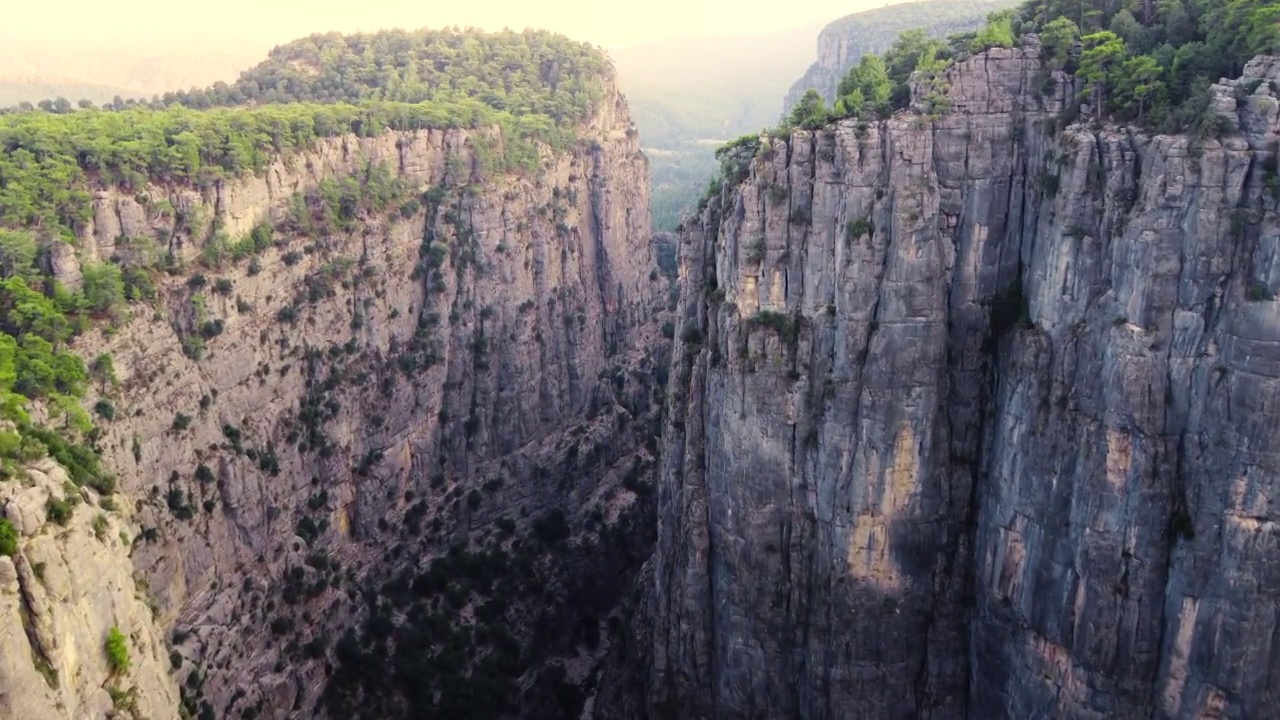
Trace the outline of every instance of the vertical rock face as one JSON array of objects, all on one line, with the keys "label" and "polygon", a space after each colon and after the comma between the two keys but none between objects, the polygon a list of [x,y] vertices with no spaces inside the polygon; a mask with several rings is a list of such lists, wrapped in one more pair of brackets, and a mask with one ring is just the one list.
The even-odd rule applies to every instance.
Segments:
[{"label": "vertical rock face", "polygon": [[[76,341],[84,358],[111,353],[119,383],[110,393],[116,420],[103,425],[103,461],[116,475],[141,535],[128,552],[155,607],[155,618],[128,615],[148,627],[122,629],[159,645],[161,694],[149,693],[139,709],[148,718],[177,717],[177,687],[168,676],[169,648],[188,713],[266,718],[321,717],[327,652],[366,613],[360,596],[471,537],[520,534],[552,508],[572,523],[564,573],[589,579],[601,623],[650,550],[651,523],[627,532],[653,509],[645,491],[657,448],[645,449],[655,355],[668,354],[653,322],[659,278],[650,248],[647,167],[621,95],[610,84],[605,99],[569,147],[549,153],[538,170],[510,174],[491,168],[501,137],[485,131],[436,130],[324,141],[297,157],[279,161],[262,176],[226,182],[206,191],[155,185],[133,194],[101,190],[81,241],[89,257],[106,258],[165,247],[182,263],[201,258],[209,224],[237,240],[261,223],[277,226],[274,245],[252,259],[189,270],[162,282],[155,308],[136,307],[124,328]],[[290,198],[326,179],[359,177],[381,162],[415,187],[420,201],[361,219],[354,231],[294,235],[284,222]],[[12,665],[34,670],[22,650],[22,624],[2,621],[0,636],[9,638],[1,665],[0,703],[8,701]],[[21,615],[15,582],[33,588],[24,565],[0,558],[0,598],[8,598],[4,619]],[[68,283],[80,275],[76,257],[59,255],[53,270]],[[588,651],[567,672],[580,686],[596,659]],[[100,624],[108,616],[80,606],[62,610]],[[455,608],[459,625],[474,620],[468,607]],[[56,717],[39,711],[16,711],[20,717]],[[529,634],[517,621],[511,629],[519,640]],[[504,598],[518,612],[524,599]]]},{"label": "vertical rock face", "polygon": [[[17,534],[17,552],[12,558],[0,554],[0,716],[8,718],[79,719],[173,717],[177,704],[177,690],[169,675],[169,660],[162,632],[156,627],[143,589],[135,583],[128,549],[138,530],[125,508],[119,510],[88,489],[74,493],[66,472],[53,461],[44,460],[22,470],[23,483],[0,486],[0,507]],[[124,636],[128,669],[112,668],[104,646],[113,627]]]},{"label": "vertical rock face", "polygon": [[1218,110],[1236,131],[1205,141],[1113,128],[1059,127],[1058,115],[1071,90],[1060,77],[1046,96],[1035,46],[982,53],[948,70],[950,109],[936,118],[908,112],[878,123],[847,122],[764,142],[739,186],[730,188],[680,234],[682,292],[664,446],[652,593],[652,713],[658,717],[745,718],[1254,718],[1280,714],[1274,619],[1280,608],[1276,513],[1269,500],[1280,488],[1280,274],[1276,158],[1279,66],[1265,57],[1251,63],[1242,79],[1215,86]]}]

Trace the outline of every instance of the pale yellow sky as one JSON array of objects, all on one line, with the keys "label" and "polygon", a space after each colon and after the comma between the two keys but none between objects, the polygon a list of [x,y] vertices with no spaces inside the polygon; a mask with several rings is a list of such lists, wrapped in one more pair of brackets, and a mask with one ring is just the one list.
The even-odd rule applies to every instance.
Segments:
[{"label": "pale yellow sky", "polygon": [[890,4],[895,0],[803,0],[797,4],[765,0],[216,0],[212,2],[186,2],[167,0],[12,0],[4,11],[0,38],[19,35],[28,40],[85,41],[93,44],[146,40],[153,42],[164,36],[227,38],[282,43],[307,33],[330,30],[373,30],[389,27],[413,28],[471,25],[489,29],[543,27],[611,49],[677,37],[766,33],[831,20],[850,13]]}]

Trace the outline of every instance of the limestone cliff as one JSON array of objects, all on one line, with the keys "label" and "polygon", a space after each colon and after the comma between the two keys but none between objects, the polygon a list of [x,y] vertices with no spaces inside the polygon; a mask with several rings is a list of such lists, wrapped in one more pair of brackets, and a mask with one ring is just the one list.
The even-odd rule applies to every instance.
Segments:
[{"label": "limestone cliff", "polygon": [[1260,718],[1280,714],[1274,621],[1280,608],[1275,497],[1280,488],[1280,259],[1276,188],[1280,61],[1261,57],[1213,91],[1227,131],[1215,139],[1149,135],[1133,128],[1061,124],[1060,111],[1071,90],[1061,75],[1046,85],[1033,41],[1021,49],[988,51],[947,70],[949,110],[933,118],[916,111],[871,124],[849,121],[764,142],[740,184],[728,188],[679,234],[682,291],[662,462],[652,604],[651,714],[686,718]]},{"label": "limestone cliff", "polygon": [[[451,626],[477,634],[472,661],[495,634],[527,644],[542,625],[560,623],[560,644],[522,658],[534,669],[554,667],[579,694],[598,657],[609,614],[649,551],[651,524],[627,530],[652,509],[647,479],[655,466],[656,366],[669,356],[653,318],[664,285],[650,251],[646,163],[621,96],[606,78],[605,99],[565,150],[544,149],[540,169],[516,172],[494,167],[504,139],[496,130],[427,130],[321,140],[303,154],[279,159],[262,175],[197,187],[152,185],[129,191],[99,189],[77,253],[61,245],[48,258],[56,277],[77,284],[80,260],[162,252],[174,259],[152,307],[135,305],[124,326],[80,338],[75,349],[87,359],[110,353],[119,385],[98,389],[115,410],[98,443],[129,507],[131,559],[156,616],[114,606],[107,596],[57,610],[87,627],[79,658],[51,654],[37,621],[35,656],[72,675],[79,662],[91,669],[73,688],[38,692],[18,615],[44,612],[30,599],[39,585],[22,558],[57,554],[42,534],[27,542],[16,568],[0,557],[0,584],[10,606],[0,624],[6,673],[0,695],[39,709],[60,701],[70,717],[103,702],[79,683],[99,680],[102,626],[115,623],[163,661],[139,696],[139,713],[153,719],[178,717],[178,680],[185,714],[203,717],[311,718],[325,715],[324,697],[361,697],[361,688],[334,688],[326,676],[351,657],[339,640],[382,610],[414,619],[394,590],[454,547],[447,560],[499,563],[524,548],[542,594],[510,592],[502,608],[479,608],[489,594],[451,584]],[[381,165],[412,188],[411,201],[336,230],[306,234],[289,225],[293,206],[324,181],[362,181]],[[247,236],[258,227],[274,228],[273,243],[246,261],[211,257],[210,243]],[[129,572],[104,564],[103,577],[134,597]],[[589,617],[565,599],[570,592],[593,592]],[[88,571],[48,564],[49,582]],[[582,631],[562,632],[567,612]],[[119,542],[113,519],[107,544]],[[111,562],[129,564],[120,547]],[[33,709],[21,717],[56,717]],[[546,544],[525,540],[538,530]]]},{"label": "limestone cliff", "polygon": [[[8,718],[162,718],[173,716],[177,703],[177,689],[170,677],[170,663],[162,632],[156,627],[144,586],[135,582],[130,551],[140,532],[128,509],[87,489],[76,489],[62,468],[48,459],[22,469],[16,478],[0,484],[0,508],[19,537],[14,557],[0,555],[0,716]],[[124,634],[128,669],[112,668],[105,647],[113,628]]]}]

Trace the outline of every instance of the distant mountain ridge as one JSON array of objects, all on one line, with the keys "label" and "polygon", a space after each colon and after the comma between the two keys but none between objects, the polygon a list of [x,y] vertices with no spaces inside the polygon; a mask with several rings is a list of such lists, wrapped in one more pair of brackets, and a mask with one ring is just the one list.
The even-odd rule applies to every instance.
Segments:
[{"label": "distant mountain ridge", "polygon": [[790,85],[813,59],[813,40],[824,25],[815,23],[766,35],[730,35],[674,39],[610,51],[642,143],[650,160],[653,222],[657,229],[673,229],[683,213],[691,208],[718,166],[713,149],[740,135],[776,125],[782,115],[782,98]]},{"label": "distant mountain ridge", "polygon": [[928,0],[893,5],[852,14],[831,22],[819,33],[817,43],[817,59],[791,87],[785,98],[783,111],[788,113],[809,88],[816,89],[829,102],[834,101],[838,83],[866,53],[884,53],[902,31],[923,27],[930,36],[940,37],[976,29],[982,25],[987,13],[1016,5],[1012,0]]},{"label": "distant mountain ridge", "polygon": [[241,38],[212,39],[197,35],[186,38],[150,38],[125,41],[102,40],[94,42],[38,42],[23,38],[0,35],[0,107],[63,96],[74,103],[83,98],[100,104],[109,101],[116,95],[126,98],[141,98],[168,91],[208,86],[218,81],[231,82],[244,70],[260,61],[271,47],[271,43]]},{"label": "distant mountain ridge", "polygon": [[618,71],[621,86],[631,103],[645,146],[668,148],[694,138],[726,140],[776,123],[782,110],[780,96],[812,59],[813,39],[824,25],[817,23],[765,35],[732,35],[686,38],[644,44],[610,52]]}]

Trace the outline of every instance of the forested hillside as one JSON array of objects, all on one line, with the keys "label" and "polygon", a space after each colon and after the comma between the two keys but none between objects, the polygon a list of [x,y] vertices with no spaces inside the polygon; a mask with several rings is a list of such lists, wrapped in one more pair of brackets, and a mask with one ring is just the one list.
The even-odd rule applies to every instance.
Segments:
[{"label": "forested hillside", "polygon": [[1014,5],[1016,0],[929,0],[925,2],[906,2],[848,15],[827,25],[817,38],[817,59],[791,87],[786,97],[784,110],[788,112],[798,103],[807,89],[815,89],[828,102],[834,102],[837,82],[866,54],[879,54],[889,49],[900,33],[909,30],[919,30],[929,37],[940,38],[977,29],[989,12]]},{"label": "forested hillside", "polygon": [[195,108],[252,103],[396,101],[411,103],[479,100],[492,109],[519,115],[542,114],[563,122],[578,122],[602,97],[600,78],[613,74],[606,56],[589,46],[545,31],[487,33],[452,30],[393,31],[370,34],[322,34],[297,40],[272,50],[266,61],[244,72],[233,85],[216,84],[205,91],[165,93],[160,100],[165,104],[176,102]]},{"label": "forested hillside", "polygon": [[[8,460],[37,453],[37,437],[52,447],[81,481],[99,475],[91,448],[94,423],[76,404],[90,375],[80,361],[64,351],[67,340],[93,322],[118,322],[131,305],[154,298],[156,274],[174,268],[168,247],[139,248],[111,261],[83,266],[84,288],[75,292],[56,285],[45,259],[55,245],[71,243],[90,216],[91,191],[104,187],[139,189],[151,182],[207,187],[220,181],[264,170],[275,158],[297,153],[321,138],[349,134],[369,136],[393,130],[502,127],[507,141],[491,150],[490,169],[536,169],[540,146],[561,147],[573,134],[571,128],[600,101],[608,60],[590,47],[546,32],[490,34],[452,31],[393,32],[372,35],[315,35],[275,49],[267,61],[243,74],[232,87],[220,83],[202,91],[166,93],[159,102],[98,109],[61,106],[50,111],[12,109],[0,115],[0,253],[5,278],[0,308],[0,404],[6,419],[20,423],[22,434],[3,441],[0,450]],[[200,246],[209,262],[241,258],[261,249],[270,237],[227,238],[207,223],[167,208],[172,233],[183,233]],[[67,416],[61,434],[37,429],[22,408],[25,400],[48,400]],[[356,189],[352,198],[334,197],[333,214],[349,217],[371,202],[379,212],[391,198]],[[104,358],[95,369],[109,375],[110,358]],[[214,107],[256,102],[253,108]]]},{"label": "forested hillside", "polygon": [[[413,130],[434,127],[504,127],[511,141],[498,161],[513,164],[537,163],[537,150],[523,141],[539,141],[558,147],[567,131],[599,102],[608,61],[587,47],[547,33],[493,34],[422,31],[416,34],[397,32],[368,36],[316,35],[276,49],[268,61],[244,73],[233,87],[220,83],[201,91],[167,93],[156,102],[93,108],[53,107],[50,112],[10,110],[0,116],[0,224],[13,228],[37,229],[47,237],[58,228],[72,234],[87,210],[89,184],[135,187],[150,181],[190,183],[199,187],[243,173],[261,171],[273,158],[297,152],[319,138],[347,134],[370,136],[391,130]],[[224,107],[246,103],[255,105],[241,110]]]},{"label": "forested hillside", "polygon": [[[943,71],[953,63],[990,48],[1012,48],[1023,34],[1038,34],[1045,59],[1042,76],[1047,88],[1051,71],[1063,71],[1081,81],[1080,100],[1089,106],[1095,119],[1125,120],[1166,132],[1191,130],[1205,136],[1218,132],[1218,118],[1210,105],[1209,86],[1220,78],[1237,76],[1246,62],[1257,55],[1280,53],[1280,7],[1257,0],[1185,5],[1177,0],[1156,7],[1141,2],[1130,5],[1064,3],[1051,1],[1035,1],[989,14],[981,28],[939,39],[918,28],[902,32],[883,55],[868,54],[839,81],[831,106],[811,87],[792,109],[782,131],[798,126],[815,128],[842,117],[878,118],[905,108],[912,99],[909,83],[914,82],[925,91],[916,99],[926,111],[937,113],[947,109],[940,81]],[[1075,120],[1073,103],[1060,122]]]}]

